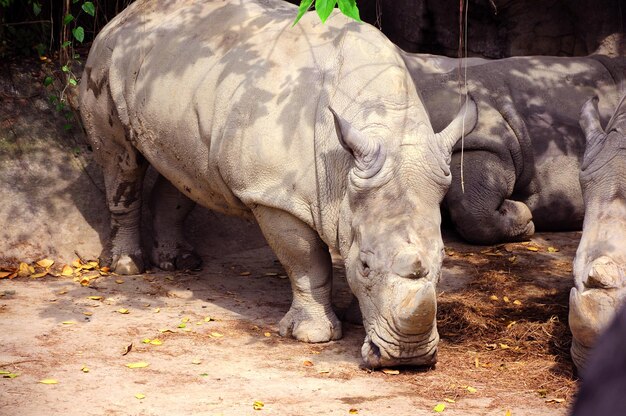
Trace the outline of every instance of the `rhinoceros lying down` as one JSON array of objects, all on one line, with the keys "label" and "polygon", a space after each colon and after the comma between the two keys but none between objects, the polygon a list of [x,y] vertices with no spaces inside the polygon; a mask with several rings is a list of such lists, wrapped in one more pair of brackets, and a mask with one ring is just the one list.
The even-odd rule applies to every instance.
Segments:
[{"label": "rhinoceros lying down", "polygon": [[569,323],[573,336],[571,351],[573,360],[579,368],[583,366],[589,350],[594,344],[598,335],[609,323],[619,307],[626,300],[626,95],[624,95],[613,116],[604,129],[601,124],[597,106],[597,100],[591,99],[583,107],[580,123],[587,140],[580,173],[580,182],[584,199],[585,213],[582,236],[574,261],[574,274],[575,284],[570,293]]},{"label": "rhinoceros lying down", "polygon": [[440,274],[443,253],[439,205],[450,183],[449,158],[464,125],[468,132],[475,122],[475,106],[471,104],[448,127],[436,135],[399,52],[377,29],[334,14],[324,26],[315,15],[305,16],[296,27],[291,27],[297,8],[278,0],[240,1],[137,1],[103,29],[92,46],[81,84],[81,113],[97,159],[104,170],[108,207],[111,213],[112,267],[117,273],[134,274],[144,270],[139,237],[142,180],[148,162],[167,179],[157,186],[154,224],[156,245],[151,258],[167,269],[191,255],[179,227],[192,202],[230,214],[256,218],[267,240],[288,273],[293,289],[293,304],[279,325],[281,334],[313,343],[341,338],[341,325],[331,307],[331,263],[328,246],[339,250],[344,259],[348,283],[360,302],[366,334],[362,355],[367,366],[434,363],[437,345],[435,285]]},{"label": "rhinoceros lying down", "polygon": [[[455,148],[451,165],[453,180],[444,202],[454,226],[464,238],[473,243],[488,244],[526,239],[536,230],[553,231],[577,230],[581,228],[584,214],[584,204],[578,179],[580,164],[585,147],[585,137],[578,124],[581,106],[592,96],[600,97],[600,113],[604,122],[608,121],[620,97],[619,82],[626,79],[626,57],[612,58],[597,56],[574,58],[539,56],[488,60],[471,57],[467,63],[467,86],[478,106],[478,119],[476,127],[464,140],[464,170],[462,187],[460,164],[461,160],[460,143]],[[445,109],[458,101],[459,87],[458,59],[427,55],[404,53],[404,58],[428,111],[435,129],[451,120]]]}]

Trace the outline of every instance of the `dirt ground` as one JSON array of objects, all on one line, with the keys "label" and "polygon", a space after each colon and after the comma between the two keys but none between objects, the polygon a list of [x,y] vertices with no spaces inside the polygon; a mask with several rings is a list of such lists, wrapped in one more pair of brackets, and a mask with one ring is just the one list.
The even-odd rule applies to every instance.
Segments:
[{"label": "dirt ground", "polygon": [[[196,209],[188,222],[188,234],[205,261],[202,271],[183,273],[149,273],[138,276],[114,276],[85,270],[66,276],[0,278],[0,415],[326,415],[432,415],[437,404],[445,405],[444,415],[565,415],[576,392],[576,380],[568,351],[571,337],[567,328],[567,297],[572,284],[571,263],[580,235],[576,233],[539,234],[530,242],[487,247],[465,245],[448,231],[445,236],[447,254],[438,299],[438,324],[441,337],[438,365],[429,369],[400,368],[398,373],[360,369],[360,347],[364,337],[363,327],[346,323],[342,340],[323,344],[306,344],[277,336],[277,324],[291,303],[290,287],[283,271],[255,225]],[[51,270],[60,273],[62,265],[81,255],[85,261],[95,259],[107,235],[101,182],[79,129],[65,131],[37,82],[45,68],[34,66],[27,70],[3,69],[0,85],[0,191],[5,197],[0,207],[0,265],[10,270],[22,261],[30,264],[47,256],[56,261]],[[346,307],[351,296],[338,258],[333,298],[339,313]],[[144,368],[128,368],[130,363],[148,363]],[[40,383],[53,378],[57,384]]]}]

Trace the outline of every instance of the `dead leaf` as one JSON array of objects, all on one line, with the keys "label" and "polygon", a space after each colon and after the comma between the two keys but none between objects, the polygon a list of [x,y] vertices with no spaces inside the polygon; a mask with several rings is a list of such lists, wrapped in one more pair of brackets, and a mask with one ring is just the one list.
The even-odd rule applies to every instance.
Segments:
[{"label": "dead leaf", "polygon": [[138,393],[134,395],[134,397],[140,400],[145,398],[146,397],[145,394],[139,393]]},{"label": "dead leaf", "polygon": [[448,398],[447,398],[442,399],[446,402],[451,403],[455,403],[456,401],[452,399]]},{"label": "dead leaf", "polygon": [[497,348],[497,344],[493,343],[489,344],[486,344],[486,348],[489,350],[495,350]]},{"label": "dead leaf", "polygon": [[260,401],[254,401],[253,405],[253,409],[256,410],[260,410],[264,407],[264,403]]},{"label": "dead leaf", "polygon": [[91,300],[102,300],[103,298],[103,296],[88,296],[87,298]]},{"label": "dead leaf", "polygon": [[514,299],[513,304],[518,305],[518,306],[522,304],[522,302],[518,300],[515,300]]},{"label": "dead leaf", "polygon": [[31,275],[30,277],[33,278],[40,278],[45,276],[49,273],[46,271],[38,273],[36,273]]},{"label": "dead leaf", "polygon": [[278,273],[272,272],[271,272],[264,273],[264,276],[271,276],[273,277],[278,276]]},{"label": "dead leaf", "polygon": [[505,297],[504,295],[503,300],[505,303],[509,303],[510,301],[510,300],[506,295]]},{"label": "dead leaf", "polygon": [[304,366],[306,367],[310,367],[314,365],[312,361],[308,360],[305,360],[303,363]]},{"label": "dead leaf", "polygon": [[114,281],[116,282],[114,283],[119,284],[123,284],[124,282],[124,280],[118,279]]},{"label": "dead leaf", "polygon": [[224,336],[224,335],[218,332],[211,332],[210,335],[211,337],[216,338],[220,338]]},{"label": "dead leaf", "polygon": [[11,275],[12,273],[13,272],[0,271],[0,279],[5,278]]},{"label": "dead leaf", "polygon": [[477,389],[473,387],[469,386],[465,386],[464,388],[469,392],[472,393],[476,393],[477,391]]},{"label": "dead leaf", "polygon": [[400,371],[396,369],[389,369],[385,368],[381,370],[384,373],[390,375],[396,375],[400,374]]},{"label": "dead leaf", "polygon": [[512,416],[512,414],[510,410],[508,408],[505,413],[505,416]]},{"label": "dead leaf", "polygon": [[92,316],[93,314],[93,312],[87,311],[83,312],[83,315],[88,316]]},{"label": "dead leaf", "polygon": [[182,324],[183,323],[186,323],[190,321],[190,318],[189,317],[185,317],[181,319]]},{"label": "dead leaf", "polygon": [[84,366],[81,369],[82,372],[85,373],[89,373],[89,371],[90,371],[88,367]]},{"label": "dead leaf", "polygon": [[515,321],[511,321],[507,326],[506,328],[508,329],[515,325],[516,324],[518,323]]},{"label": "dead leaf", "polygon": [[58,381],[55,379],[43,379],[38,381],[40,382],[38,383],[45,384],[49,384],[47,385],[54,384],[58,384]]},{"label": "dead leaf", "polygon": [[4,378],[13,379],[19,376],[20,375],[16,373],[4,372],[3,373],[2,377]]},{"label": "dead leaf", "polygon": [[269,332],[265,332],[264,335],[266,337],[271,337],[271,333]]},{"label": "dead leaf", "polygon": [[54,261],[46,258],[47,259],[43,259],[36,262],[37,265],[43,268],[50,268],[54,263]]},{"label": "dead leaf", "polygon": [[162,333],[174,333],[174,331],[170,329],[159,329],[158,331]]},{"label": "dead leaf", "polygon": [[350,408],[349,410],[349,414],[358,414],[358,410],[354,408]]},{"label": "dead leaf", "polygon": [[511,263],[515,263],[517,260],[517,256],[514,255],[507,258],[507,260]]},{"label": "dead leaf", "polygon": [[157,339],[154,339],[148,342],[152,345],[162,345],[163,342],[161,340]]},{"label": "dead leaf", "polygon": [[63,321],[62,324],[67,325],[73,325],[77,323],[74,321]]},{"label": "dead leaf", "polygon": [[18,269],[17,274],[18,277],[27,277],[31,274],[31,267],[27,264],[23,262],[21,262]]},{"label": "dead leaf", "polygon": [[547,248],[547,251],[551,253],[559,252],[560,250],[557,248],[551,246]]},{"label": "dead leaf", "polygon": [[558,404],[566,402],[564,398],[551,398],[544,401],[547,403],[558,403]]},{"label": "dead leaf", "polygon": [[186,324],[184,323],[179,324],[177,327],[180,328],[186,328]]},{"label": "dead leaf", "polygon": [[195,365],[200,365],[202,363],[201,359],[197,358],[195,359],[191,362],[191,363]]},{"label": "dead leaf", "polygon": [[245,271],[238,274],[241,276],[247,276],[251,275],[251,272],[247,271]]},{"label": "dead leaf", "polygon": [[117,312],[121,314],[129,314],[129,310],[125,308],[121,308],[116,311]]},{"label": "dead leaf", "polygon": [[205,317],[204,319],[204,323],[205,322],[215,321],[215,319],[211,317]]},{"label": "dead leaf", "polygon": [[62,269],[61,275],[66,277],[73,276],[74,272],[73,268],[72,267],[68,265],[64,265]]},{"label": "dead leaf", "polygon": [[539,251],[539,248],[535,246],[527,246],[526,248],[528,251],[537,252]]},{"label": "dead leaf", "polygon": [[160,308],[158,307],[154,309],[153,310],[154,313],[158,313],[160,312]]},{"label": "dead leaf", "polygon": [[490,298],[490,300],[497,301],[500,299],[495,295],[491,295]]},{"label": "dead leaf", "polygon": [[135,362],[126,364],[127,367],[133,369],[140,368],[144,368],[149,366],[149,363],[141,361],[139,362]]},{"label": "dead leaf", "polygon": [[133,347],[133,343],[131,343],[125,347],[123,351],[122,356],[124,356],[128,354],[131,351]]},{"label": "dead leaf", "polygon": [[434,412],[440,413],[444,411],[446,406],[445,405],[444,403],[438,403],[433,409]]},{"label": "dead leaf", "polygon": [[499,345],[501,349],[508,349],[510,348],[507,344],[501,343]]},{"label": "dead leaf", "polygon": [[538,393],[541,398],[545,398],[547,396],[548,392],[548,390],[546,389],[542,389],[535,391]]},{"label": "dead leaf", "polygon": [[320,374],[326,374],[330,373],[330,369],[322,369],[317,372]]}]

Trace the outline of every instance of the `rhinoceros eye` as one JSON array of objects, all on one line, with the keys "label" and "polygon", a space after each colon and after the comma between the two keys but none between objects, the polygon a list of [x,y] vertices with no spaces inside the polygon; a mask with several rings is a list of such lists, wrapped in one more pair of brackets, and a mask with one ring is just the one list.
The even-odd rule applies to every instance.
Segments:
[{"label": "rhinoceros eye", "polygon": [[361,261],[361,272],[364,276],[368,276],[370,272],[370,268],[367,262],[365,261]]}]

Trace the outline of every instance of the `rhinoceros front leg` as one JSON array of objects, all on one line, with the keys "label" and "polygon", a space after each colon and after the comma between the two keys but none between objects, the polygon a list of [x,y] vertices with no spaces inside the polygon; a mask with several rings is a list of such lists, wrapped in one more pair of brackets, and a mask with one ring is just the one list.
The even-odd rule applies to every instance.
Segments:
[{"label": "rhinoceros front leg", "polygon": [[101,158],[105,183],[107,202],[110,213],[111,237],[110,255],[103,259],[103,263],[108,264],[114,272],[127,275],[142,273],[144,269],[144,264],[140,241],[140,229],[142,205],[142,185],[144,176],[148,163],[141,154],[128,143],[122,145],[111,141],[104,144],[107,150],[102,150],[106,156]]},{"label": "rhinoceros front leg", "polygon": [[202,262],[200,257],[193,251],[193,247],[186,242],[183,233],[184,220],[196,204],[180,192],[167,180],[163,176],[159,175],[151,194],[150,204],[153,222],[153,235],[154,245],[151,252],[151,260],[155,265],[164,270],[186,270],[198,268]]},{"label": "rhinoceros front leg", "polygon": [[301,341],[315,343],[338,339],[342,336],[341,324],[333,311],[331,303],[332,281],[332,262],[327,246],[322,242],[317,233],[304,223],[290,214],[277,209],[259,206],[252,210],[265,237],[289,275],[293,294],[293,300],[290,309],[278,324],[281,336],[291,336]]},{"label": "rhinoceros front leg", "polygon": [[531,212],[527,205],[521,202],[508,199],[512,194],[516,179],[515,172],[512,162],[510,168],[500,157],[493,153],[485,151],[466,151],[464,155],[464,192],[461,184],[460,163],[461,153],[453,154],[451,167],[452,173],[452,183],[445,198],[445,202],[451,218],[458,232],[469,242],[480,244],[492,244],[508,241],[517,241],[529,238],[534,234],[534,225]]}]

